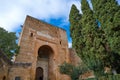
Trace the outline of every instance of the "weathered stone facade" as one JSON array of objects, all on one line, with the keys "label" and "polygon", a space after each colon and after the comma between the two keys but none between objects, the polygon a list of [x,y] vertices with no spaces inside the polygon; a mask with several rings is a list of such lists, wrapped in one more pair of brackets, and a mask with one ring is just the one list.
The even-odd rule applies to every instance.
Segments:
[{"label": "weathered stone facade", "polygon": [[[59,64],[60,66],[63,62],[74,63],[71,61],[73,61],[77,62],[73,64],[78,64],[79,61],[77,60],[81,60],[75,55],[74,54],[74,50],[68,49],[68,44],[67,40],[66,31],[62,29],[55,27],[42,21],[41,21],[29,16],[28,15],[23,26],[19,42],[20,50],[19,54],[18,54],[14,63],[8,67],[8,70],[6,67],[6,71],[2,72],[6,74],[4,74],[3,76],[0,71],[0,76],[1,80],[3,80],[4,76],[5,75],[6,76],[6,80],[70,80],[70,78],[68,76],[60,74],[59,69]],[[1,74],[2,75],[2,79],[1,76]]]},{"label": "weathered stone facade", "polygon": [[5,56],[1,50],[0,52],[0,80],[6,80],[8,76],[9,66],[10,68],[11,63],[9,59],[8,59],[6,55]]},{"label": "weathered stone facade", "polygon": [[69,57],[70,61],[70,62],[72,65],[79,66],[81,65],[82,61],[78,55],[77,54],[75,50],[76,49],[70,48],[69,49],[69,55],[70,59]]}]

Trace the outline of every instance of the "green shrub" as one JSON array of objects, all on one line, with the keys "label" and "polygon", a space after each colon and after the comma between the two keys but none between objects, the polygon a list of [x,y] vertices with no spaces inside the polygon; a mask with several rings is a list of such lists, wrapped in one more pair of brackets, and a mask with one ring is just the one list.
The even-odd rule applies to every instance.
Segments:
[{"label": "green shrub", "polygon": [[64,62],[63,64],[59,66],[60,68],[60,73],[65,74],[71,77],[71,80],[78,80],[80,75],[86,72],[87,71],[89,70],[85,67],[81,65],[82,66],[75,66],[71,64]]},{"label": "green shrub", "polygon": [[108,75],[97,78],[91,79],[85,79],[88,80],[120,80],[120,74],[116,75]]}]

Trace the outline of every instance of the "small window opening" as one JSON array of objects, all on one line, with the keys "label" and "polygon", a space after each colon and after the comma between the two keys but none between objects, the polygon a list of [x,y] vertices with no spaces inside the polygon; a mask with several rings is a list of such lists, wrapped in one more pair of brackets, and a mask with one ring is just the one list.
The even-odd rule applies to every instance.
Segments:
[{"label": "small window opening", "polygon": [[33,33],[30,33],[30,37],[33,37]]},{"label": "small window opening", "polygon": [[60,43],[61,45],[61,40]]}]

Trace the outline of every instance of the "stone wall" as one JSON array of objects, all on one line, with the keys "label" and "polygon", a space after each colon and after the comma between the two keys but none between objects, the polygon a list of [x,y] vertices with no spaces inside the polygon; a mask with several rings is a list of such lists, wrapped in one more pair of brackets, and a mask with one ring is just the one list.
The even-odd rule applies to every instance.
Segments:
[{"label": "stone wall", "polygon": [[5,64],[1,65],[1,62],[0,65],[0,80],[3,80],[7,78],[8,76],[8,66]]},{"label": "stone wall", "polygon": [[15,78],[20,78],[20,80],[31,80],[31,75],[30,77],[31,71],[31,63],[16,63],[12,64],[13,65],[9,68],[8,75],[9,75],[7,80],[15,80]]},{"label": "stone wall", "polygon": [[76,66],[80,66],[82,62],[82,61],[78,55],[77,54],[75,50],[76,49],[70,48],[69,49],[70,60],[71,64],[72,64]]},{"label": "stone wall", "polygon": [[0,80],[6,80],[8,76],[8,71],[11,64],[10,60],[9,60],[5,54],[0,50]]},{"label": "stone wall", "polygon": [[[69,50],[70,56],[70,60],[71,64],[75,65],[76,66],[82,66],[83,65],[82,61],[75,51],[75,49],[71,48]],[[94,78],[95,76],[94,77],[94,72],[92,71],[88,71],[79,76],[79,80],[84,80],[90,78]]]}]

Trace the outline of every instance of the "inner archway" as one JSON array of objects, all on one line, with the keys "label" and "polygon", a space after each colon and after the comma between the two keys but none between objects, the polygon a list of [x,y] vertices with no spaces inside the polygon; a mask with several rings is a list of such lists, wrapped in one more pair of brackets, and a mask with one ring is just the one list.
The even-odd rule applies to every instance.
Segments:
[{"label": "inner archway", "polygon": [[[51,79],[50,77],[51,77],[50,75],[52,75],[53,72],[52,72],[52,68],[53,68],[53,51],[52,48],[49,46],[48,45],[44,45],[40,47],[38,51],[38,57],[37,57],[37,66],[36,66],[36,70],[37,70],[38,67],[41,67],[43,69],[43,74],[42,77],[43,77],[43,79],[36,79],[36,80],[48,80],[48,79]],[[39,75],[39,78],[41,74],[39,73],[39,69],[37,74],[37,71],[36,71],[36,78],[37,78],[37,75]],[[49,74],[51,74],[49,75]]]},{"label": "inner archway", "polygon": [[39,66],[36,70],[36,79],[34,80],[43,80],[43,69],[40,67]]}]

